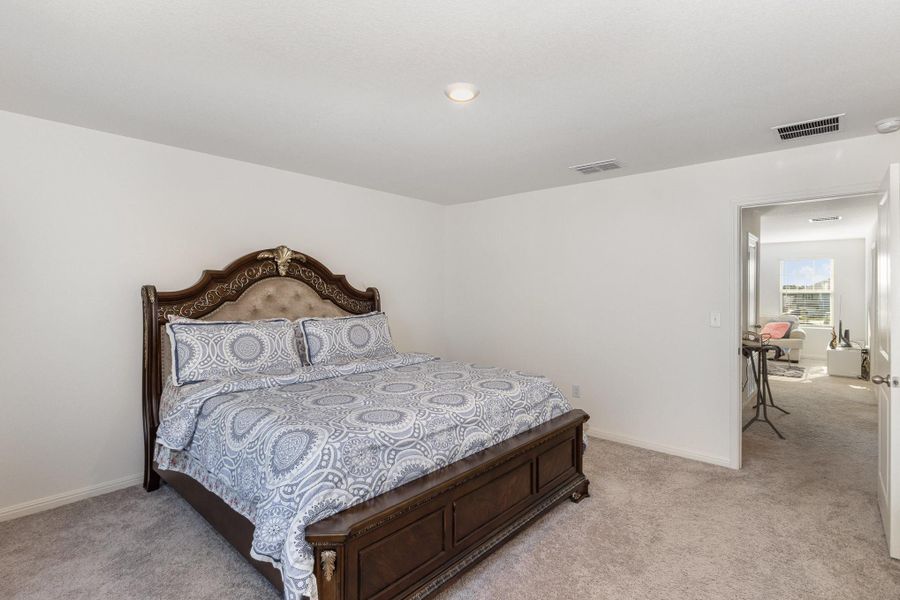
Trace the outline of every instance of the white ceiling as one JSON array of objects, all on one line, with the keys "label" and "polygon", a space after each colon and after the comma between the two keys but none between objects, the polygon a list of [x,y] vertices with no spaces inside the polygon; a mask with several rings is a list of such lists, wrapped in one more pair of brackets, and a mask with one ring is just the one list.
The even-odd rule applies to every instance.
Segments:
[{"label": "white ceiling", "polygon": [[[747,0],[619,1],[600,0],[354,1],[145,0],[138,2],[47,0],[6,0],[0,3],[0,108],[444,203],[460,202],[873,133],[875,120],[900,114],[900,35],[900,1],[890,0],[849,1]],[[769,129],[771,125],[846,112],[844,131],[809,140],[780,142]],[[482,95],[471,105],[452,105],[441,93],[448,83],[461,80],[477,83]],[[569,165],[616,157],[624,169],[588,177],[568,170]]]},{"label": "white ceiling", "polygon": [[[877,216],[877,195],[869,195],[818,201],[771,205],[750,209],[760,214],[760,243],[795,242],[865,238],[873,226]],[[810,223],[809,218],[836,216],[842,217],[841,221]]]}]

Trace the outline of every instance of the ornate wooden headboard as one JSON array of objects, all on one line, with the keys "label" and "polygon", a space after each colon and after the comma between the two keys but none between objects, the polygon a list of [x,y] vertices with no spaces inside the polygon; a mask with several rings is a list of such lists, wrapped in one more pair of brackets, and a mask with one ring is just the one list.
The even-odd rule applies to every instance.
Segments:
[{"label": "ornate wooden headboard", "polygon": [[283,246],[250,253],[236,260],[221,270],[205,270],[197,284],[179,291],[160,292],[150,284],[142,287],[144,329],[142,397],[145,451],[144,487],[151,487],[153,453],[159,418],[159,405],[169,350],[168,341],[164,336],[164,326],[170,315],[199,319],[245,320],[278,317],[294,319],[309,316],[335,316],[343,314],[362,314],[381,309],[378,289],[370,287],[363,291],[351,286],[344,275],[336,275],[316,259]]}]

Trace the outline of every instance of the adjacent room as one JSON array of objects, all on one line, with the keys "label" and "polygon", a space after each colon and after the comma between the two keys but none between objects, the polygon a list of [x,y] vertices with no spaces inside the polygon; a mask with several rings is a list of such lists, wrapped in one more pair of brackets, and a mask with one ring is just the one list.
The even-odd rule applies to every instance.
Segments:
[{"label": "adjacent room", "polygon": [[[837,384],[848,396],[858,396],[843,386],[871,391],[861,383],[869,380],[872,319],[875,314],[873,286],[878,195],[865,195],[784,203],[742,209],[746,284],[747,338],[759,333],[771,347],[764,357],[750,353],[741,387],[746,401],[755,408],[762,376],[769,382],[796,383],[785,390],[790,397],[805,395],[814,399],[825,384]],[[768,404],[784,415],[772,397]],[[781,434],[771,421],[769,426],[777,437]]]},{"label": "adjacent room", "polygon": [[795,599],[900,598],[900,365],[900,274],[900,79],[897,1],[834,2],[535,2],[330,2],[13,0],[0,3],[0,368],[0,599],[296,600]]},{"label": "adjacent room", "polygon": [[743,407],[743,468],[764,470],[772,490],[791,503],[815,504],[820,510],[837,511],[839,507],[852,507],[857,514],[866,512],[864,492],[879,488],[878,456],[879,440],[878,398],[870,379],[874,326],[878,195],[863,195],[778,203],[742,209],[741,219],[746,298],[741,298],[747,325],[742,348],[746,362],[741,383]]}]

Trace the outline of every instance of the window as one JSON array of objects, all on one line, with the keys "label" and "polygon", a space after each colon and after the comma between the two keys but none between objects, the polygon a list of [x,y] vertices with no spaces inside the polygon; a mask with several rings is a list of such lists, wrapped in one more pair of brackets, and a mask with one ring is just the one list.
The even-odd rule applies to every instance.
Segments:
[{"label": "window", "polygon": [[833,325],[833,259],[799,259],[799,260],[781,260],[781,296],[782,312],[798,316],[802,324],[829,326]]}]

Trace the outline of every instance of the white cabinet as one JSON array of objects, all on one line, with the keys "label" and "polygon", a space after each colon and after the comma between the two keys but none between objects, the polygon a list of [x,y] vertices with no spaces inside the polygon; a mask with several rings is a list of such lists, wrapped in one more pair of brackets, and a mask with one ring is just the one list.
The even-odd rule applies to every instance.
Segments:
[{"label": "white cabinet", "polygon": [[839,348],[834,349],[828,348],[826,352],[827,358],[827,367],[828,375],[833,376],[837,376],[858,378],[861,376],[862,356],[862,352],[860,348]]}]

